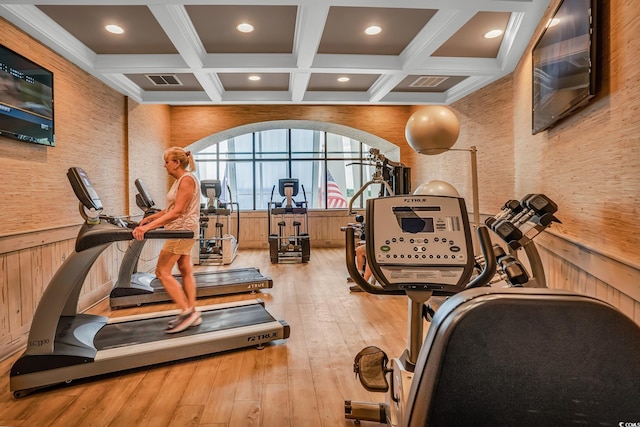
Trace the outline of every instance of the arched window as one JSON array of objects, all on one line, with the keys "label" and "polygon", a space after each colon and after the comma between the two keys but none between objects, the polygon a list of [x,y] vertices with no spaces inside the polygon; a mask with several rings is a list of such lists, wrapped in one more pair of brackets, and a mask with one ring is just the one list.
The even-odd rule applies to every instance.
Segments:
[{"label": "arched window", "polygon": [[[369,161],[370,146],[348,136],[340,135],[323,130],[295,128],[272,128],[238,135],[214,142],[199,150],[195,155],[199,179],[220,179],[223,185],[222,201],[229,201],[228,188],[234,201],[238,202],[241,210],[265,210],[270,199],[281,201],[277,186],[279,178],[298,178],[300,185],[300,193],[296,200],[301,200],[304,195],[311,209],[330,209],[347,208],[351,198],[373,175],[375,168]],[[371,186],[353,203],[353,207],[361,208],[367,198],[378,196],[379,186]],[[204,141],[200,141],[196,146],[202,148]]]}]

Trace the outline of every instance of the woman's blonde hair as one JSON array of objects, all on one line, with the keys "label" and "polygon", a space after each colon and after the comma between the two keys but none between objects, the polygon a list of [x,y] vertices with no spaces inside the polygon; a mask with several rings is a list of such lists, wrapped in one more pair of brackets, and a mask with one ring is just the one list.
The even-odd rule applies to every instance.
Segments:
[{"label": "woman's blonde hair", "polygon": [[186,170],[191,172],[195,172],[196,168],[196,164],[193,156],[190,151],[187,151],[180,147],[175,146],[170,148],[165,151],[163,156],[165,161],[170,160],[178,160],[180,163],[180,167]]}]

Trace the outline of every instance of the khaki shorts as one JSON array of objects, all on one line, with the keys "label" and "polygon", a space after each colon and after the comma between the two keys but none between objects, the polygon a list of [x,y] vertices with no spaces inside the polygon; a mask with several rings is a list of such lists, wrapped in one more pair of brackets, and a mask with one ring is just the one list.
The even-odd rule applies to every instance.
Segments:
[{"label": "khaki shorts", "polygon": [[193,245],[197,241],[193,239],[167,239],[161,249],[172,254],[179,255],[190,255]]}]

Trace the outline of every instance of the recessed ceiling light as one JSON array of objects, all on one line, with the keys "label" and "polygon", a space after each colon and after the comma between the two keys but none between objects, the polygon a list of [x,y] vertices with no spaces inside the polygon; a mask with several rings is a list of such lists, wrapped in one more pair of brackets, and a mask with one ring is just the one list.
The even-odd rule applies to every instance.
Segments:
[{"label": "recessed ceiling light", "polygon": [[115,34],[120,34],[124,33],[124,29],[123,28],[119,26],[114,24],[109,24],[111,25],[106,25],[105,28],[108,32]]},{"label": "recessed ceiling light", "polygon": [[256,75],[252,75],[247,78],[252,81],[257,81],[261,80],[261,77]]},{"label": "recessed ceiling light", "polygon": [[382,30],[381,27],[377,26],[374,25],[367,28],[366,28],[364,32],[368,35],[375,35],[379,34]]},{"label": "recessed ceiling light", "polygon": [[351,79],[350,78],[345,76],[343,77],[339,77],[337,80],[337,81],[342,83],[343,82],[347,82]]},{"label": "recessed ceiling light", "polygon": [[496,38],[502,35],[504,31],[497,29],[494,30],[488,31],[488,32],[484,34],[484,38],[491,39]]},{"label": "recessed ceiling light", "polygon": [[254,31],[254,26],[248,23],[241,23],[236,27],[238,31],[245,33],[248,33]]},{"label": "recessed ceiling light", "polygon": [[551,18],[547,24],[547,28],[553,27],[557,25],[560,21],[560,19],[558,18],[553,18],[552,20]]}]

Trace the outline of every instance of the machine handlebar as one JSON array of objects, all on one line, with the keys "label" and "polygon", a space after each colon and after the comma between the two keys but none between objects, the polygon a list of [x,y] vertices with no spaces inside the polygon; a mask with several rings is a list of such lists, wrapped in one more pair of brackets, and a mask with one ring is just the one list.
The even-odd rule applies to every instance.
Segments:
[{"label": "machine handlebar", "polygon": [[496,258],[494,254],[493,247],[489,233],[488,228],[484,226],[479,226],[477,231],[480,247],[484,261],[484,267],[479,275],[472,279],[465,287],[465,289],[486,286],[494,276],[497,266]]},{"label": "machine handlebar", "polygon": [[345,229],[346,247],[346,263],[349,274],[356,284],[365,291],[369,293],[376,294],[399,295],[404,295],[406,291],[397,289],[389,290],[380,286],[372,285],[364,279],[358,270],[355,261],[356,254],[355,251],[354,227],[349,227]]}]

